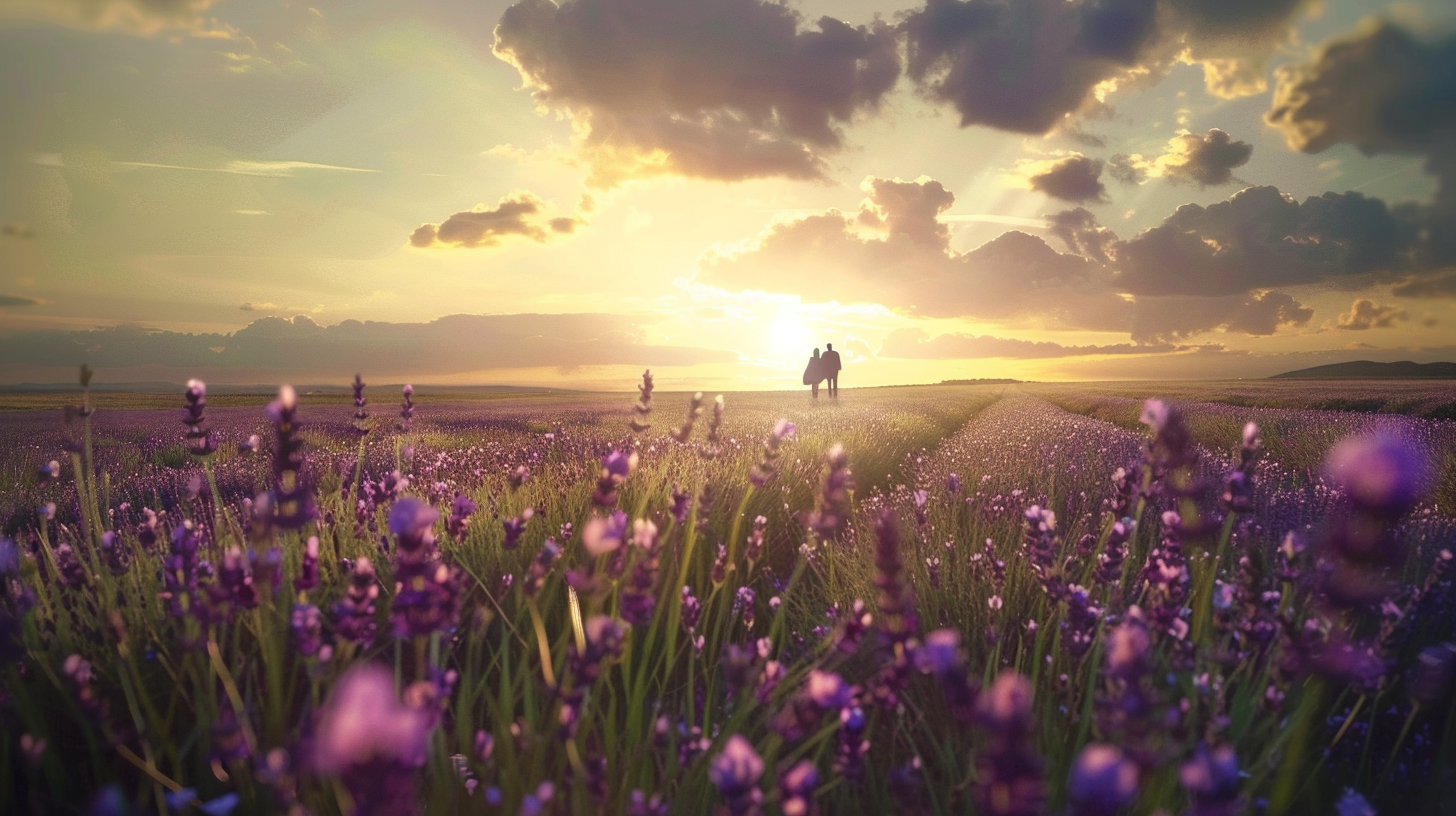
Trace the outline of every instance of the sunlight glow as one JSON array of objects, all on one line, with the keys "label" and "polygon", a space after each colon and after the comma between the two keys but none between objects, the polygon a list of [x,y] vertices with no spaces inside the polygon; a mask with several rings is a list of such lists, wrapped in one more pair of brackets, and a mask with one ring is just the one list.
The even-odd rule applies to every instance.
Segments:
[{"label": "sunlight glow", "polygon": [[769,323],[767,340],[771,356],[795,363],[807,359],[815,345],[814,335],[810,330],[799,318],[792,314],[780,314]]}]

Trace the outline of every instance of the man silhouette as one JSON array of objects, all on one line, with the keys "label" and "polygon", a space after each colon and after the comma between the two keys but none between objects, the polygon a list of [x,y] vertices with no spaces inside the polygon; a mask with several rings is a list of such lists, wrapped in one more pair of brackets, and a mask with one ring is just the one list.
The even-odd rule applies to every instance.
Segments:
[{"label": "man silhouette", "polygon": [[828,395],[832,397],[838,397],[838,374],[842,367],[839,354],[833,350],[832,343],[826,343],[826,349],[821,358],[821,364],[827,379]]}]

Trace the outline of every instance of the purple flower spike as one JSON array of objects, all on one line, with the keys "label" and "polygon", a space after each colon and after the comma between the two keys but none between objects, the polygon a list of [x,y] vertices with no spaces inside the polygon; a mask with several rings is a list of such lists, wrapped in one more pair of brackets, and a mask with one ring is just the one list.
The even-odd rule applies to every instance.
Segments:
[{"label": "purple flower spike", "polygon": [[355,432],[362,436],[368,434],[370,429],[368,422],[369,415],[366,409],[367,403],[364,393],[365,384],[362,380],[361,375],[356,373],[352,387],[355,410],[353,415]]},{"label": "purple flower spike", "polygon": [[414,392],[413,386],[409,384],[405,384],[402,389],[401,424],[401,429],[406,432],[410,431],[414,410],[413,394]]},{"label": "purple flower spike", "polygon": [[206,396],[206,385],[202,380],[190,379],[187,386],[185,411],[183,422],[188,428],[186,435],[190,451],[194,456],[205,457],[215,453],[218,446],[212,432],[201,428],[205,420]]},{"label": "purple flower spike", "polygon": [[728,811],[735,816],[742,816],[758,812],[763,795],[757,785],[764,771],[763,760],[748,741],[740,735],[734,734],[727,740],[722,751],[710,761],[709,776],[726,800]]},{"label": "purple flower spike", "polygon": [[1072,803],[1071,816],[1113,816],[1136,799],[1139,789],[1139,768],[1118,746],[1102,743],[1090,743],[1083,748],[1073,765],[1068,779],[1068,794]]},{"label": "purple flower spike", "polygon": [[609,518],[594,517],[585,524],[580,535],[583,545],[589,554],[596,557],[617,551],[622,545],[626,536],[627,518],[626,514],[616,510]]},{"label": "purple flower spike", "polygon": [[459,540],[463,538],[469,526],[472,514],[478,509],[478,504],[463,494],[456,494],[451,506],[451,514],[447,524],[447,530],[452,538]]},{"label": "purple flower spike", "polygon": [[432,718],[429,712],[407,706],[396,697],[392,673],[376,664],[365,664],[350,670],[338,683],[322,711],[312,745],[312,766],[317,772],[338,777],[351,794],[359,816],[414,814],[421,812],[416,790],[417,770],[426,763]]},{"label": "purple flower spike", "polygon": [[1420,447],[1406,440],[1387,435],[1372,435],[1346,439],[1333,448],[1325,462],[1325,469],[1331,479],[1359,510],[1384,518],[1397,518],[1410,510],[1421,497],[1428,477],[1429,465]]},{"label": "purple flower spike", "polygon": [[317,588],[319,584],[319,569],[318,564],[320,543],[317,536],[310,536],[306,543],[300,570],[300,576],[294,580],[295,589],[301,592]]},{"label": "purple flower spike", "polygon": [[613,507],[617,500],[617,490],[626,480],[638,464],[638,455],[635,451],[629,454],[613,450],[600,461],[602,465],[596,490],[593,497],[595,503],[602,507]]},{"label": "purple flower spike", "polygon": [[1001,672],[989,688],[982,694],[978,704],[977,712],[982,722],[990,729],[1000,731],[1024,730],[1030,722],[1033,691],[1029,680],[1015,671],[1007,670]]},{"label": "purple flower spike", "polygon": [[1204,743],[1200,743],[1191,759],[1181,766],[1180,779],[1183,785],[1190,793],[1193,803],[1189,816],[1233,816],[1241,810],[1239,799],[1239,769],[1236,754],[1231,746],[1225,745],[1211,749]]},{"label": "purple flower spike", "polygon": [[800,761],[779,777],[778,784],[781,793],[780,806],[785,816],[809,816],[813,809],[812,797],[820,782],[820,778],[816,768],[810,760],[805,759]]}]

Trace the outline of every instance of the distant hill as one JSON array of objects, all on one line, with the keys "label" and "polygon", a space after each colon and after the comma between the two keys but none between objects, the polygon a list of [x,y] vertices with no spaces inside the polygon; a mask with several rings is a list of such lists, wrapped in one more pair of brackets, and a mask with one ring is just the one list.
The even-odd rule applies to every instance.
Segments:
[{"label": "distant hill", "polygon": [[944,380],[939,383],[941,385],[996,385],[1017,384],[1023,382],[1015,379],[991,378],[979,378],[977,379],[960,379]]},{"label": "distant hill", "polygon": [[1363,360],[1318,366],[1274,375],[1271,379],[1310,379],[1323,380],[1346,379],[1456,379],[1456,362],[1436,362],[1423,364],[1410,361],[1404,361],[1385,363]]}]

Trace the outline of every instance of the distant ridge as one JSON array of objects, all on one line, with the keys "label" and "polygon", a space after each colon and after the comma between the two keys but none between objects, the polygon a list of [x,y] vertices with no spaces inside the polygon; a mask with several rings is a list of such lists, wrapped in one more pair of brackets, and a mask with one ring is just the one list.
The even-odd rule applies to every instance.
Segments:
[{"label": "distant ridge", "polygon": [[1423,364],[1410,361],[1404,361],[1385,363],[1363,360],[1312,367],[1274,375],[1271,379],[1456,379],[1456,362],[1436,362]]}]

